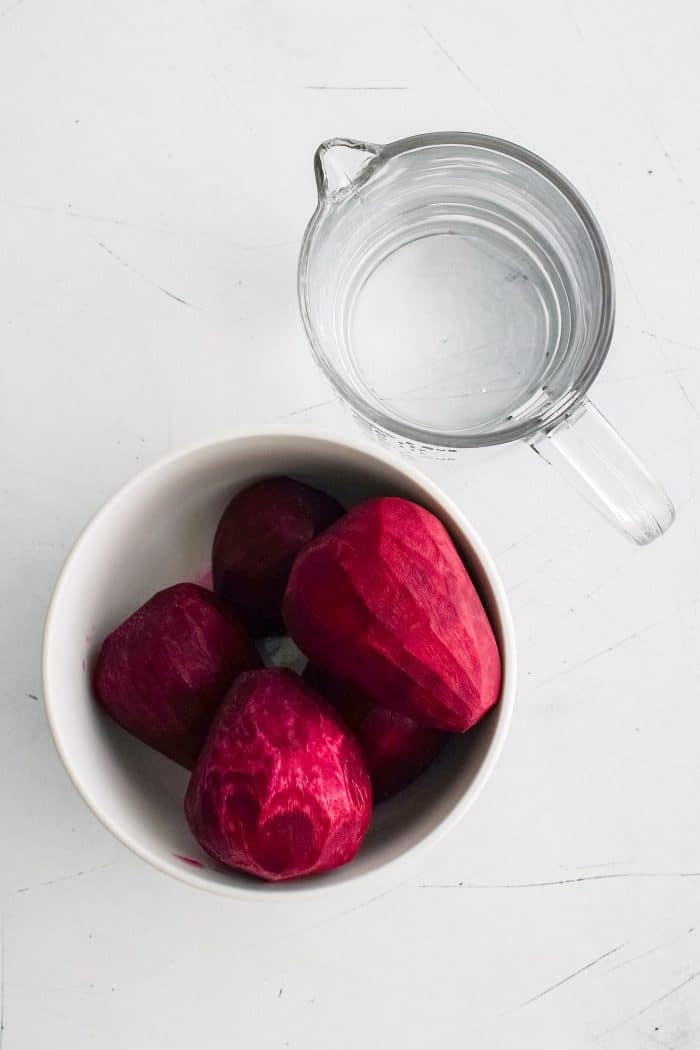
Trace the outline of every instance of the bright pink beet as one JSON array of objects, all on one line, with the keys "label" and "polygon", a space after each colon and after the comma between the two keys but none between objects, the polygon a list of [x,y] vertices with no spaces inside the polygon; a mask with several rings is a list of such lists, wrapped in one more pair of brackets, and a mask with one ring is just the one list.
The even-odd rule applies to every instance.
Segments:
[{"label": "bright pink beet", "polygon": [[294,564],[282,607],[289,634],[303,652],[330,675],[354,685],[379,703],[428,725],[463,733],[476,723],[499,698],[502,668],[497,643],[482,602],[444,526],[431,512],[403,498],[387,497],[360,503],[301,551]]},{"label": "bright pink beet", "polygon": [[353,858],[368,829],[372,807],[371,783],[361,748],[335,710],[289,670],[269,669],[239,675],[220,708],[190,781],[185,800],[185,815],[199,845],[218,861],[271,882],[319,873],[340,866]]},{"label": "bright pink beet", "polygon": [[303,678],[337,709],[362,746],[367,761],[375,803],[384,800],[405,787],[427,768],[442,748],[447,738],[444,731],[417,722],[413,719],[376,703],[356,687],[333,678],[316,665],[307,664]]},{"label": "bright pink beet", "polygon": [[182,582],[157,593],[110,634],[102,645],[94,675],[94,689],[98,700],[115,721],[144,742],[189,769],[194,765],[218,705],[237,674],[261,664],[254,645],[230,608],[219,598],[195,584]]},{"label": "bright pink beet", "polygon": [[224,512],[214,538],[212,556],[214,590],[228,601],[254,636],[282,633],[281,604],[295,556],[305,544],[345,513],[342,505],[332,497],[310,486],[286,477],[273,477],[256,482],[235,495]]}]

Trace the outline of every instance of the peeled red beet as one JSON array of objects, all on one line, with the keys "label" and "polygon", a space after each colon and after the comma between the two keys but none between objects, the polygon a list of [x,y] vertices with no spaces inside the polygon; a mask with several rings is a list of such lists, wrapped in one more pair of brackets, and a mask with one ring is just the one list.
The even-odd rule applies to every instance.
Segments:
[{"label": "peeled red beet", "polygon": [[289,633],[308,658],[333,676],[356,686],[380,703],[430,726],[462,732],[474,725],[498,699],[501,680],[501,664],[497,642],[479,596],[444,526],[432,513],[405,498],[387,497],[360,503],[301,551],[294,564],[282,608]]},{"label": "peeled red beet", "polygon": [[236,494],[228,505],[220,521],[214,538],[212,556],[214,590],[230,603],[247,627],[256,637],[283,632],[281,612],[282,599],[295,556],[306,543],[345,513],[342,505],[332,497],[310,486],[286,477],[272,477],[255,483]]},{"label": "peeled red beet", "polygon": [[366,764],[359,745],[335,710],[289,670],[269,669],[241,674],[222,703],[192,776],[185,798],[185,813],[192,832],[203,849],[220,862],[272,882],[318,873],[343,865],[354,856],[369,826],[372,806],[371,786]]},{"label": "peeled red beet", "polygon": [[110,634],[103,643],[94,674],[94,688],[98,700],[113,719],[135,736],[185,767],[192,768],[200,751],[216,709],[234,678],[240,671],[259,666],[260,661],[254,646],[234,614],[223,601],[203,588],[191,583],[180,583],[157,593]]},{"label": "peeled red beet", "polygon": [[355,686],[333,678],[315,664],[307,664],[303,678],[337,709],[362,746],[367,761],[375,803],[386,799],[405,787],[427,768],[445,743],[447,735],[444,731],[419,723],[407,716],[379,705]]}]

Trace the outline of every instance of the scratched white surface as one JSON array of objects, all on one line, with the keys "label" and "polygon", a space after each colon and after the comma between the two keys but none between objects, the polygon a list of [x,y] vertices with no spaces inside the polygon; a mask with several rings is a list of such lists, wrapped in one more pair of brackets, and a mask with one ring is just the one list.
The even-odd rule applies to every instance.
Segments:
[{"label": "scratched white surface", "polygon": [[[0,246],[2,565],[0,780],[3,1050],[163,1047],[339,1050],[476,1046],[485,1050],[684,1050],[700,1046],[700,738],[698,484],[700,461],[699,17],[694,2],[433,0],[295,4],[230,0],[5,0],[0,6]],[[573,179],[595,207],[609,240],[618,278],[618,333],[595,393],[599,404],[670,489],[680,511],[671,533],[647,550],[634,549],[585,508],[523,445],[472,454],[436,474],[472,517],[496,556],[512,598],[519,638],[521,678],[514,724],[499,768],[472,813],[404,884],[378,899],[253,906],[200,895],[152,871],[113,840],[79,801],[53,752],[41,704],[39,653],[43,613],[61,562],[84,521],[118,485],[167,450],[236,425],[283,419],[353,430],[310,362],[295,303],[295,254],[314,200],[310,155],[320,139],[337,134],[383,140],[445,127],[484,131],[514,139],[542,153]]]}]

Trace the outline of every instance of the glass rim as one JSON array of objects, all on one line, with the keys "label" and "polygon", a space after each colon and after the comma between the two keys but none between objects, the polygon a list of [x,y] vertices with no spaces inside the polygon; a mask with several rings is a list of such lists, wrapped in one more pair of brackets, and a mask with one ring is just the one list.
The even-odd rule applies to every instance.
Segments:
[{"label": "glass rim", "polygon": [[586,201],[573,184],[552,165],[537,154],[511,141],[479,133],[457,132],[433,132],[406,137],[383,145],[357,143],[358,147],[376,151],[363,170],[369,180],[373,169],[386,161],[408,153],[437,146],[475,147],[516,160],[540,175],[565,197],[576,213],[591,242],[601,278],[601,318],[584,366],[570,389],[545,410],[532,418],[500,430],[469,434],[445,430],[431,430],[405,423],[379,410],[353,390],[330,362],[316,334],[309,316],[307,290],[307,270],[315,233],[322,220],[337,204],[331,197],[319,195],[316,208],[306,227],[301,244],[297,274],[297,289],[300,312],[314,360],[343,399],[358,415],[381,430],[420,445],[455,449],[503,444],[551,430],[574,412],[582,402],[605,361],[613,334],[615,315],[615,293],[612,263],[602,229]]}]

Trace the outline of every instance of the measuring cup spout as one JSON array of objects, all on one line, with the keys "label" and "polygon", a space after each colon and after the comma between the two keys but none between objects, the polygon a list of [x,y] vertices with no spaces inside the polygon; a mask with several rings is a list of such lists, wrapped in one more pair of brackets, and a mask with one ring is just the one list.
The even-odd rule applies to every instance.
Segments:
[{"label": "measuring cup spout", "polygon": [[319,199],[336,198],[353,192],[366,180],[370,173],[370,165],[381,154],[381,145],[344,138],[332,138],[321,143],[314,156],[314,169]]}]

